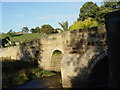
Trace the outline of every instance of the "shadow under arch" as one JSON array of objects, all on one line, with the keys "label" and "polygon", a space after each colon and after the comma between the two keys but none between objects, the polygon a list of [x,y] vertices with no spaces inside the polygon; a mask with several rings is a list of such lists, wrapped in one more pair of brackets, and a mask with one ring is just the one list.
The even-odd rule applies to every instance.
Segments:
[{"label": "shadow under arch", "polygon": [[102,58],[95,62],[94,61],[92,65],[91,63],[91,67],[89,67],[88,71],[89,69],[89,75],[87,81],[87,87],[90,88],[107,88],[108,80],[108,74],[109,76],[108,69],[108,55],[106,55],[106,56]]},{"label": "shadow under arch", "polygon": [[60,50],[56,49],[52,51],[51,57],[50,60],[51,58],[50,67],[52,71],[61,72],[61,63],[63,56],[63,52]]}]

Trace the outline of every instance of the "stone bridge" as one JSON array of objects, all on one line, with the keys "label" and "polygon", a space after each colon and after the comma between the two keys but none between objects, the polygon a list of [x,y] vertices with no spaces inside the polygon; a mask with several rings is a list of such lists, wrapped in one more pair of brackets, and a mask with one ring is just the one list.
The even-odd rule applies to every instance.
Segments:
[{"label": "stone bridge", "polygon": [[[93,87],[93,84],[91,83],[94,83],[94,86],[98,87],[107,84],[106,82],[107,68],[107,61],[105,61],[106,59],[107,54],[105,40],[104,41],[105,33],[106,32],[100,33],[99,31],[101,30],[98,28],[88,28],[90,29],[78,30],[68,31],[58,34],[57,34],[42,38],[40,42],[41,45],[40,50],[40,56],[41,56],[38,62],[39,62],[39,66],[43,68],[43,69],[55,71],[61,71],[62,81],[62,83],[63,87]],[[59,50],[63,55],[60,61],[56,60],[57,59],[52,59],[52,56],[55,51]],[[96,74],[94,77],[91,73],[92,72],[95,74],[95,70],[94,72],[92,71],[94,67],[96,65],[97,68],[96,69],[100,71],[96,71]],[[90,81],[94,79],[92,78],[97,78],[93,81]],[[101,65],[98,64],[99,61]],[[101,72],[99,69],[101,68]],[[105,72],[103,71],[102,70],[105,70]],[[54,64],[57,63],[57,65]],[[57,67],[58,65],[59,67],[59,68]],[[99,75],[96,75],[98,74],[99,72]],[[101,64],[101,60],[102,62]],[[102,75],[103,74],[105,75]]]},{"label": "stone bridge", "polygon": [[[49,70],[61,72],[62,82],[63,87],[68,87],[66,88],[73,87],[82,87],[80,88],[87,87],[105,87],[107,83],[108,68],[107,67],[107,49],[105,41],[105,28],[95,27],[93,28],[83,29],[67,31],[63,32],[64,33],[55,34],[47,36],[30,41],[26,43],[21,44],[19,47],[18,53],[15,54],[20,57],[18,58],[21,59],[25,59],[29,60],[30,59],[38,61],[40,67],[46,70]],[[57,51],[61,52],[62,56],[62,58],[56,59],[52,59],[54,51],[55,52]]]}]

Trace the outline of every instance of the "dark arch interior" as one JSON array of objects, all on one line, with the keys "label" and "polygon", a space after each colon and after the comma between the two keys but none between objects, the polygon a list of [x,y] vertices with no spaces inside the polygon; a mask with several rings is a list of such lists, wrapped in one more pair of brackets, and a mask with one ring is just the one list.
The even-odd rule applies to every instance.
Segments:
[{"label": "dark arch interior", "polygon": [[39,50],[36,50],[35,55],[36,58],[39,54]]},{"label": "dark arch interior", "polygon": [[51,67],[52,71],[60,72],[61,70],[61,62],[63,55],[61,51],[57,50],[55,50],[52,55],[51,60]]},{"label": "dark arch interior", "polygon": [[88,87],[91,88],[107,88],[108,76],[108,57],[107,56],[105,57],[101,60],[98,62],[97,63],[93,68],[89,76],[88,81]]}]

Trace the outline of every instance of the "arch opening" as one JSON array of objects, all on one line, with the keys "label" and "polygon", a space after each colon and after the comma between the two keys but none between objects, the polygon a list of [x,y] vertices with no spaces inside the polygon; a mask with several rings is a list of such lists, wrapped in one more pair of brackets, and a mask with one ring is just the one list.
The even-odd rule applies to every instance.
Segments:
[{"label": "arch opening", "polygon": [[52,54],[51,58],[51,62],[50,66],[52,71],[60,72],[61,70],[61,59],[62,61],[63,53],[59,50],[55,50]]},{"label": "arch opening", "polygon": [[109,75],[108,70],[108,56],[106,56],[100,60],[95,64],[90,73],[88,78],[87,83],[89,88],[107,88],[108,80],[108,73]]}]

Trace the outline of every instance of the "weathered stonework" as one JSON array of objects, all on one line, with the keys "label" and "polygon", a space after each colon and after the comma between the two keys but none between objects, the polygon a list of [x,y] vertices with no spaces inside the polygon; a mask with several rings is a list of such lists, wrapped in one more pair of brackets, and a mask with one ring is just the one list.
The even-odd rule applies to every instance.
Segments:
[{"label": "weathered stonework", "polygon": [[53,61],[52,60],[52,55],[55,50],[58,50],[62,52],[63,54],[63,58],[61,59],[61,63],[59,63],[61,67],[61,69],[62,83],[63,87],[68,87],[66,88],[73,87],[79,87],[84,88],[82,87],[87,87],[87,80],[92,69],[96,64],[98,62],[107,55],[106,50],[106,44],[104,39],[105,33],[103,29],[103,33],[100,33],[100,29],[95,27],[94,28],[90,28],[81,30],[82,29],[78,30],[66,31],[62,33],[52,35],[43,37],[44,38],[37,39],[24,43],[19,46],[20,55],[20,59],[27,60],[34,60],[38,61],[40,67],[47,70],[54,70],[51,66]]},{"label": "weathered stonework", "polygon": [[19,60],[21,58],[22,54],[20,50],[19,46],[13,46],[5,48],[0,48],[0,58],[1,60],[4,59],[2,60],[7,59]]},{"label": "weathered stonework", "polygon": [[[60,64],[61,64],[61,68],[62,82],[63,87],[81,87],[82,88],[87,86],[87,78],[88,78],[91,71],[91,69],[98,61],[107,56],[106,48],[106,44],[104,40],[105,32],[101,33],[100,34],[99,28],[92,28],[88,29],[80,30],[67,31],[63,33],[59,34],[57,34],[42,38],[41,41],[41,58],[39,62],[39,66],[43,68],[43,69],[52,70],[52,68],[50,67],[52,60],[51,62],[51,57],[54,51],[57,50],[61,51],[64,54]],[[78,76],[79,74],[79,79],[73,79]],[[74,81],[76,84],[76,86],[75,85],[73,86]]]}]

